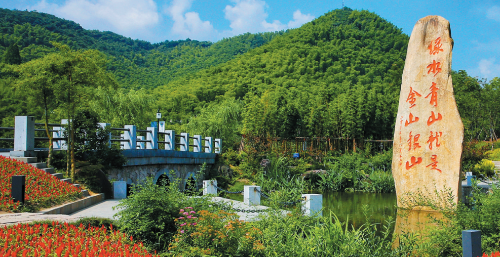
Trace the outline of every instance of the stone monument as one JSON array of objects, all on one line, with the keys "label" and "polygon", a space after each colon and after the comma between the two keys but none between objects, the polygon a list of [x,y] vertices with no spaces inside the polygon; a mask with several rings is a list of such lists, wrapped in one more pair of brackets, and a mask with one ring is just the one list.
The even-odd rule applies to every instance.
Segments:
[{"label": "stone monument", "polygon": [[451,73],[451,63],[453,43],[449,22],[440,16],[428,16],[417,21],[410,38],[402,80],[397,118],[395,126],[392,169],[398,200],[398,207],[406,208],[410,207],[406,201],[411,194],[419,194],[430,200],[437,200],[438,205],[447,204],[437,198],[435,192],[443,190],[451,193],[454,203],[458,202],[461,191],[460,182],[460,173],[463,133],[463,126],[454,98]]}]

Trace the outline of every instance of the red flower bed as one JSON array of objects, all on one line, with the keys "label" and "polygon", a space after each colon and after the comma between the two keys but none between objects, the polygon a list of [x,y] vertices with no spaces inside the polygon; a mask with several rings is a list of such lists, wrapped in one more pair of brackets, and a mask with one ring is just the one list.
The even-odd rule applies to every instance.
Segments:
[{"label": "red flower bed", "polygon": [[78,227],[73,225],[55,223],[53,222],[51,227],[49,224],[19,224],[10,228],[6,227],[0,229],[0,257],[9,256],[32,256],[36,257],[40,256],[80,256],[84,257],[99,256],[157,256],[148,253],[142,243],[134,243],[132,237],[128,238],[125,234],[113,229],[112,224],[109,231],[104,227],[86,227],[81,224]]},{"label": "red flower bed", "polygon": [[492,255],[488,255],[485,253],[484,252],[482,257],[500,257],[500,252],[498,251],[496,252],[490,254]]},{"label": "red flower bed", "polygon": [[39,209],[53,206],[69,200],[74,200],[81,197],[81,189],[60,180],[44,171],[25,163],[1,156],[0,157],[0,210],[7,211],[17,211],[20,202],[14,203],[11,194],[11,178],[15,175],[26,175],[26,179],[25,206],[27,210],[34,211]]}]

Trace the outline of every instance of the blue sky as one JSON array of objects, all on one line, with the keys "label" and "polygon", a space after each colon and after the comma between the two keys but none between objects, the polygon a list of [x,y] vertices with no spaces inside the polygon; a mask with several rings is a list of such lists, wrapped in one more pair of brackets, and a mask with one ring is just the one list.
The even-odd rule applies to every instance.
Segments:
[{"label": "blue sky", "polygon": [[[0,0],[0,7],[21,10],[35,10],[52,14],[79,23],[83,28],[110,31],[129,37],[154,42],[189,38],[199,40],[215,41],[247,32],[251,33],[280,30],[297,27],[332,10],[342,7],[342,0],[317,0],[313,1],[295,0],[173,0],[166,1],[156,0]],[[403,0],[344,0],[345,5],[353,9],[372,11],[401,29],[409,35],[418,19],[430,15],[439,15],[449,20],[451,24],[452,36],[455,42],[452,67],[455,70],[466,70],[470,75],[490,79],[500,76],[500,0],[447,0],[425,1]]]}]

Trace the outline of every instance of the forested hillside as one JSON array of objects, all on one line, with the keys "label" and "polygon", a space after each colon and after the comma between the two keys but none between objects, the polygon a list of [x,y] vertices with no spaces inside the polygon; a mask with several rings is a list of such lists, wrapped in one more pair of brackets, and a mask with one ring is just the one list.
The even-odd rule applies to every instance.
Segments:
[{"label": "forested hillside", "polygon": [[354,138],[391,138],[392,134],[408,38],[400,29],[373,13],[366,11],[355,11],[345,9],[333,11],[282,36],[233,60],[172,82],[155,90],[155,94],[159,95],[160,105],[169,111],[169,115],[174,115],[173,120],[181,120],[175,114],[196,113],[196,108],[201,104],[235,98],[241,100],[244,107],[242,114],[241,133],[285,137],[308,136],[324,136]]},{"label": "forested hillside", "polygon": [[59,18],[52,15],[43,13],[2,9],[0,7],[0,51],[4,52],[6,48],[17,42],[24,63],[56,51],[50,42],[54,41],[68,45],[74,50],[83,49],[96,49],[108,55],[109,59],[108,70],[112,72],[123,87],[146,88],[153,88],[164,84],[178,77],[225,62],[249,50],[260,46],[284,32],[251,34],[246,34],[222,40],[216,43],[198,41],[189,39],[176,41],[166,41],[154,44],[140,40],[133,40],[108,31],[85,30],[77,23]]},{"label": "forested hillside", "polygon": [[[3,127],[13,125],[13,115],[32,115],[40,119],[45,116],[42,108],[29,99],[20,87],[21,81],[29,81],[32,67],[43,67],[49,73],[46,77],[64,84],[62,78],[51,69],[65,55],[58,49],[63,49],[72,56],[82,56],[89,49],[98,49],[102,54],[95,52],[97,66],[114,75],[119,88],[82,85],[78,109],[95,111],[102,122],[111,123],[115,128],[132,123],[144,128],[153,120],[157,109],[161,109],[168,128],[219,137],[224,140],[224,148],[237,146],[243,135],[290,138],[304,136],[339,137],[350,139],[392,139],[402,75],[409,37],[398,28],[374,13],[345,8],[332,11],[299,28],[283,32],[240,35],[213,43],[190,40],[168,41],[156,44],[126,38],[110,32],[90,31],[82,29],[79,25],[47,14],[0,9],[0,51],[4,51],[0,77],[0,118]],[[452,73],[458,107],[463,120],[467,139],[485,139],[499,134],[499,116],[500,80],[496,78],[488,82],[469,77],[464,70]],[[65,99],[54,97],[48,113],[54,121],[65,117]],[[62,86],[43,82],[51,87]],[[69,45],[70,51],[59,44]]]}]

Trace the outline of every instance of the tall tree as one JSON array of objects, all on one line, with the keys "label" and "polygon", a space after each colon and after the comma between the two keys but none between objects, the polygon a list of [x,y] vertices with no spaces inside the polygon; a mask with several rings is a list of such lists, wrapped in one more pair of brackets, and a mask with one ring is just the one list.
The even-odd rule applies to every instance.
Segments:
[{"label": "tall tree", "polygon": [[[69,138],[68,136],[69,145],[68,149],[71,162],[71,176],[73,180],[75,173],[74,126],[72,120],[75,114],[75,110],[83,103],[86,103],[91,96],[92,92],[91,88],[104,87],[118,88],[118,84],[112,75],[106,71],[105,66],[107,61],[105,55],[96,50],[71,50],[69,46],[60,44],[55,42],[51,42],[59,51],[57,54],[59,58],[51,65],[51,71],[54,78],[53,82],[55,87],[54,91],[56,98],[62,102],[67,112]],[[67,170],[70,170],[70,164],[68,160],[67,165]]]},{"label": "tall tree", "polygon": [[11,45],[6,49],[3,59],[3,62],[9,64],[13,64],[18,65],[22,63],[22,59],[20,55],[19,49],[17,43],[15,43]]}]

